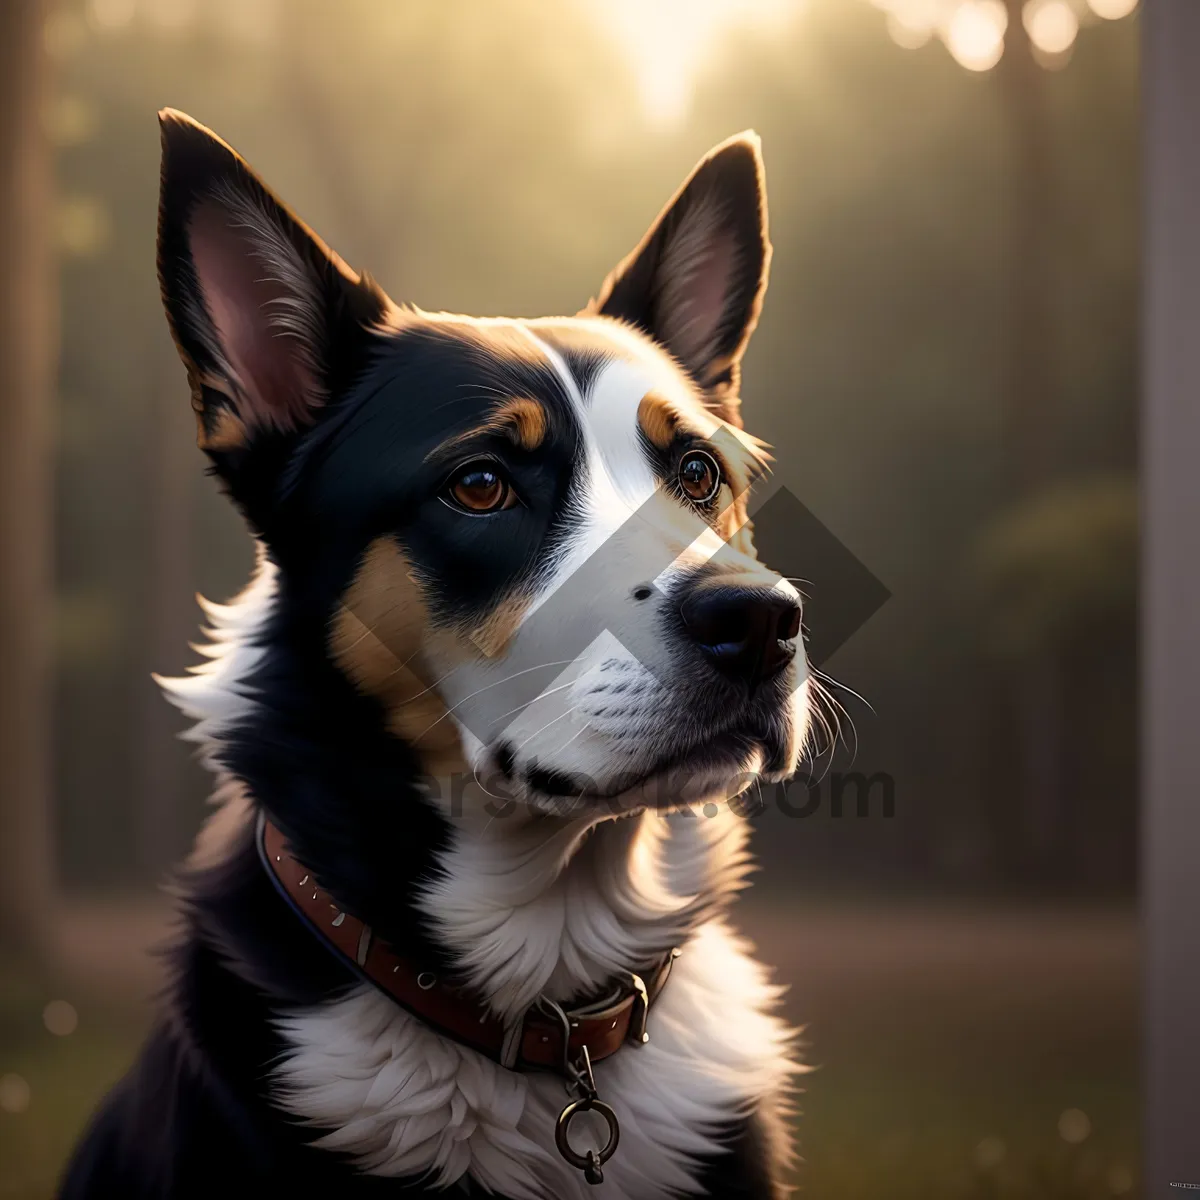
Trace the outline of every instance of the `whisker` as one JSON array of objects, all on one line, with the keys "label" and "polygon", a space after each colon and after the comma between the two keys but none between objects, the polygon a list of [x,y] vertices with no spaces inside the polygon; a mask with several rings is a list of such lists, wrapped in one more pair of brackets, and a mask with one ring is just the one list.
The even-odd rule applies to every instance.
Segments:
[{"label": "whisker", "polygon": [[[858,738],[856,726],[852,715],[846,707],[837,698],[831,690],[816,680],[816,685],[828,702],[844,715],[854,738],[853,748],[843,739],[852,756],[857,756],[858,744]],[[875,711],[868,701],[852,689],[839,683],[830,676],[818,670],[816,674],[821,678],[828,681],[831,686],[839,688],[859,700],[873,713]]]},{"label": "whisker", "polygon": [[551,696],[559,692],[569,689],[574,686],[577,681],[573,680],[569,682],[539,693],[533,700],[518,706],[505,713],[501,714],[495,719],[497,723],[506,717],[522,711],[543,698]]},{"label": "whisker", "polygon": [[[857,730],[852,716],[846,708],[819,679],[813,677],[810,681],[812,690],[817,699],[823,703],[822,708],[816,711],[825,711],[831,716],[836,727],[836,734],[833,739],[833,745],[829,748],[834,750],[839,739],[854,759],[857,755],[858,745]],[[853,746],[844,734],[843,717],[853,736]]]},{"label": "whisker", "polygon": [[[452,668],[432,683],[399,704],[396,708],[401,708],[411,703],[432,691],[452,675],[457,668]],[[418,650],[397,665],[395,669],[388,674],[387,678],[390,678],[405,668],[419,652]]]},{"label": "whisker", "polygon": [[[352,608],[347,607],[343,610],[356,618],[362,626],[362,630],[349,645],[348,649],[352,650],[370,637],[374,637],[397,661],[397,665],[389,671],[385,679],[390,679],[404,669],[420,651],[419,647],[412,652],[408,657],[401,660],[392,648],[378,635],[373,627],[368,625],[359,618]],[[422,691],[409,699],[415,699],[424,694],[443,680],[439,680]]]},{"label": "whisker", "polygon": [[552,751],[550,753],[555,755],[559,754],[563,751],[589,727],[586,724],[582,726],[563,743]]},{"label": "whisker", "polygon": [[536,737],[554,724],[577,711],[580,706],[576,705],[559,714],[526,738],[517,746],[515,752],[521,749]]},{"label": "whisker", "polygon": [[875,713],[874,708],[867,699],[853,689],[816,667],[811,667],[813,674],[824,680],[834,687],[840,689],[861,702],[869,708],[872,713]]},{"label": "whisker", "polygon": [[483,393],[488,393],[507,398],[510,394],[503,389],[490,385],[474,382],[467,382],[456,385],[459,390],[471,389]]},{"label": "whisker", "polygon": [[[811,739],[808,748],[809,757],[815,766],[836,744],[836,739],[830,726],[827,714],[824,708],[819,704],[814,706],[811,710],[813,720],[810,726],[810,732],[815,734],[817,727],[824,736],[824,744],[818,743],[815,737]],[[832,761],[832,756],[826,766],[821,778],[829,771]],[[821,699],[819,684],[812,690],[817,691],[817,698]]]},{"label": "whisker", "polygon": [[509,682],[523,675],[536,671],[550,669],[554,667],[568,665],[576,660],[561,660],[561,661],[541,664],[515,672],[499,680],[480,688],[457,702],[443,713],[413,741],[418,742],[435,726],[470,700],[486,691]]},{"label": "whisker", "polygon": [[[477,766],[472,769],[473,779],[483,792],[491,798],[503,801],[513,799],[512,797],[504,796],[491,792],[480,779],[478,773],[478,768]],[[487,828],[496,817],[494,813],[484,828]]]}]

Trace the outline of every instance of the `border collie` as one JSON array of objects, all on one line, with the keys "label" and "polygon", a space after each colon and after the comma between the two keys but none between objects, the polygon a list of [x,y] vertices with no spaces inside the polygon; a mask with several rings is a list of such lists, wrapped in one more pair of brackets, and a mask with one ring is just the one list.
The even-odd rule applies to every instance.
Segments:
[{"label": "border collie", "polygon": [[564,319],[477,319],[394,304],[368,276],[355,273],[280,202],[227,144],[183,114],[164,110],[158,270],[169,325],[188,375],[200,447],[258,542],[258,570],[229,606],[208,605],[209,659],[188,678],[162,681],[216,779],[215,808],[176,884],[180,921],[162,1013],[137,1063],[100,1108],[68,1168],[63,1197],[290,1197],[483,1195],[523,1200],[780,1197],[788,1192],[792,1034],[774,1013],[779,994],[726,917],[749,868],[742,793],[757,780],[781,780],[795,771],[808,730],[808,683],[797,592],[755,558],[745,497],[768,457],[740,422],[740,360],[760,311],[770,254],[759,140],[746,132],[711,150],[583,311]]}]

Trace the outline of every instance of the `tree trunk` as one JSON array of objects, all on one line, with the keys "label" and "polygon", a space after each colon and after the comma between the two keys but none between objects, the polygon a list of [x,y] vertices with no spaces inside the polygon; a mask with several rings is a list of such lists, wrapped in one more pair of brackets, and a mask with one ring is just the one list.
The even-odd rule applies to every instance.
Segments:
[{"label": "tree trunk", "polygon": [[[1017,505],[1046,486],[1055,468],[1056,393],[1051,256],[1055,238],[1056,201],[1044,77],[1023,22],[1024,0],[1007,0],[1008,22],[1005,53],[997,69],[1007,134],[1008,172],[1007,246],[1002,414],[1006,499]],[[1057,664],[1048,653],[1023,668],[1016,683],[1006,678],[998,684],[1013,712],[1016,753],[993,798],[1000,822],[1012,824],[1006,840],[1017,856],[1005,868],[1019,878],[1055,876],[1057,867],[1050,857],[1054,831],[1061,824],[1063,797],[1063,721]]]},{"label": "tree trunk", "polygon": [[1004,56],[997,68],[1008,141],[1008,252],[1006,288],[1006,337],[1003,387],[1005,454],[1010,495],[1017,500],[1044,485],[1053,467],[1056,420],[1051,255],[1055,240],[1056,210],[1052,150],[1045,97],[1045,70],[1037,63],[1023,20],[1024,0],[1008,0],[1009,19]]},{"label": "tree trunk", "polygon": [[50,419],[55,356],[55,268],[50,249],[51,161],[42,121],[47,76],[42,48],[44,9],[38,0],[6,0],[0,7],[0,504],[0,934],[9,947],[35,953],[43,945],[53,894],[50,745],[52,590],[52,504]]}]

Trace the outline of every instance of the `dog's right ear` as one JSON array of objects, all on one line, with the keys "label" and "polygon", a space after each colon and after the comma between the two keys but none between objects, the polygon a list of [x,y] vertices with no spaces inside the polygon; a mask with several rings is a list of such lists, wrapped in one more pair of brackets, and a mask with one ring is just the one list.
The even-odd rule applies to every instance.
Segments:
[{"label": "dog's right ear", "polygon": [[274,481],[265,477],[282,465],[292,442],[319,419],[324,405],[360,368],[371,328],[383,319],[391,303],[370,280],[355,273],[277,199],[233,149],[190,117],[170,109],[159,113],[163,152],[158,237],[158,271],[163,300],[174,339],[187,369],[198,426],[198,440],[233,494],[254,519],[255,498],[269,493]]}]

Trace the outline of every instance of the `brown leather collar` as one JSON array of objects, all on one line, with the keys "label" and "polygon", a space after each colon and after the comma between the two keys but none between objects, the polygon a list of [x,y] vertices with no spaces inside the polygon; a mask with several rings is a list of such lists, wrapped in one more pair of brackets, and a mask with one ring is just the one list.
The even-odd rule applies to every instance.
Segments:
[{"label": "brown leather collar", "polygon": [[506,1027],[475,995],[398,954],[359,919],[341,910],[329,894],[316,885],[307,869],[291,853],[283,833],[260,812],[257,834],[259,854],[275,886],[325,945],[339,954],[352,969],[438,1032],[480,1052],[507,1069],[550,1069],[569,1075],[585,1049],[592,1064],[614,1054],[628,1041],[638,1045],[648,1041],[647,1013],[666,982],[678,950],[672,950],[643,976],[632,973],[599,1002],[565,1012],[553,1003],[531,1007],[520,1020]]}]

